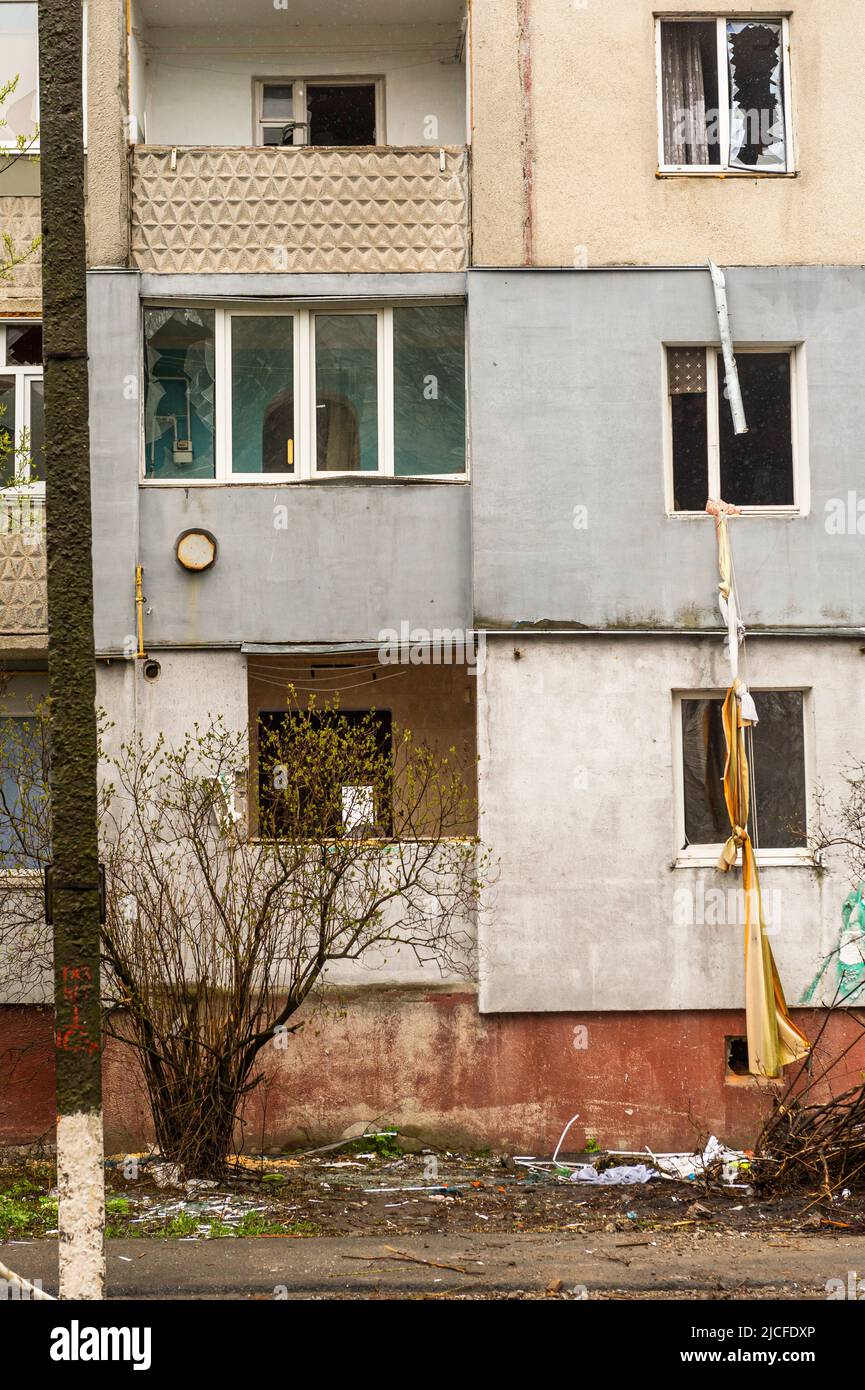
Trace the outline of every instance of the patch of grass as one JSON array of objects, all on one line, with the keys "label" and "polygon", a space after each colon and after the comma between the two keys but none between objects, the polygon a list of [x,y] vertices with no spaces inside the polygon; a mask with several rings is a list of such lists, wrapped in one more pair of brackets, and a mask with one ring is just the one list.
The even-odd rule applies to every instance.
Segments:
[{"label": "patch of grass", "polygon": [[5,1192],[0,1194],[0,1239],[13,1239],[25,1236],[38,1237],[56,1228],[58,1217],[58,1200],[46,1196],[16,1195]]},{"label": "patch of grass", "polygon": [[296,1235],[315,1236],[320,1234],[320,1228],[318,1224],[312,1221],[301,1219],[284,1225],[283,1229],[289,1233]]},{"label": "patch of grass", "polygon": [[362,1136],[340,1147],[339,1154],[334,1156],[368,1153],[374,1153],[377,1158],[385,1160],[400,1158],[404,1156],[404,1152],[397,1143],[398,1130],[394,1127],[385,1127],[381,1132]]},{"label": "patch of grass", "polygon": [[175,1215],[168,1224],[155,1232],[158,1236],[174,1238],[183,1238],[199,1234],[199,1217],[193,1213],[182,1212]]}]

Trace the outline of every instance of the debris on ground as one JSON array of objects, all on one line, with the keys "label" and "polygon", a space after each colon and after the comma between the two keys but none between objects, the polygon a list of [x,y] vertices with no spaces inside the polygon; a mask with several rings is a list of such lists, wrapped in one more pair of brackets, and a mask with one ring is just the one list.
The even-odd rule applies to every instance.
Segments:
[{"label": "debris on ground", "polygon": [[759,1151],[767,1156],[761,1159],[757,1169],[757,1177],[761,1187],[782,1191],[809,1186],[817,1197],[832,1200],[856,1181],[861,1187],[865,1178],[865,1086],[860,1085],[822,1104],[808,1103],[808,1090],[802,1095],[786,1098],[778,1104],[761,1135]]}]

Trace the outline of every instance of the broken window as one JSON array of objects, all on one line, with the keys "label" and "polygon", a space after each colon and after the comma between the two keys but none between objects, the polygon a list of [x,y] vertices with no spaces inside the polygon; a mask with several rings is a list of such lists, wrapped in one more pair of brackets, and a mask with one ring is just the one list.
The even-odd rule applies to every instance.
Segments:
[{"label": "broken window", "polygon": [[[359,308],[344,306],[323,309],[274,302],[265,313],[249,305],[209,309],[193,307],[149,307],[145,309],[144,480],[176,482],[298,480],[338,474],[451,478],[463,477],[466,468],[465,315],[462,303]],[[34,396],[33,435],[41,416]]]},{"label": "broken window", "polygon": [[[751,800],[748,829],[755,849],[803,849],[807,843],[806,777],[804,743],[804,703],[802,691],[752,691],[760,722],[746,730]],[[681,699],[682,779],[684,798],[684,846],[721,846],[731,832],[723,788],[726,748],[722,719],[723,697]]]},{"label": "broken window", "polygon": [[667,171],[724,169],[784,173],[789,168],[787,42],[786,19],[706,17],[658,21],[661,102],[661,168]]},{"label": "broken window", "polygon": [[436,474],[459,474],[464,471],[466,430],[464,317],[461,306],[420,306],[393,309],[394,424],[395,473],[399,475]]},{"label": "broken window", "polygon": [[145,392],[144,415],[145,445],[145,477],[154,479],[189,480],[214,478],[214,449],[215,355],[213,310],[193,308],[147,308],[144,312],[145,348]]},{"label": "broken window", "polygon": [[296,839],[343,835],[378,837],[392,833],[392,716],[389,710],[310,709],[301,711],[267,710],[258,712],[258,816],[260,833]]},{"label": "broken window", "polygon": [[307,117],[309,124],[309,143],[313,145],[354,146],[374,145],[376,141],[375,84],[307,84]]},{"label": "broken window", "polygon": [[38,490],[45,481],[43,386],[41,361],[42,347],[42,324],[0,324],[0,488],[26,487]]},{"label": "broken window", "polygon": [[237,315],[230,315],[230,341],[232,420],[232,472],[251,474],[294,474],[294,415],[294,318],[288,315]]},{"label": "broken window", "polygon": [[257,85],[259,143],[266,145],[367,146],[380,142],[377,113],[379,82],[370,79],[332,81],[305,79],[263,81]]},{"label": "broken window", "polygon": [[672,511],[703,511],[709,498],[721,498],[734,505],[751,508],[796,507],[795,448],[796,393],[794,349],[735,352],[748,433],[736,436],[726,392],[723,356],[716,348],[672,348],[667,348],[670,447],[672,459]]}]

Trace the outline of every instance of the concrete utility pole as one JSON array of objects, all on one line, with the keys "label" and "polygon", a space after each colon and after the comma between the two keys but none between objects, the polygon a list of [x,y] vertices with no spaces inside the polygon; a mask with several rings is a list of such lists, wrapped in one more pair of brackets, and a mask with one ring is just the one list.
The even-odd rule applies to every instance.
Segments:
[{"label": "concrete utility pole", "polygon": [[39,48],[42,229],[43,240],[44,366],[50,694],[52,713],[51,779],[60,1279],[60,1298],[102,1298],[104,1293],[104,1179],[101,1099],[100,948],[96,780],[97,757],[90,503],[82,95],[82,8],[78,0],[39,0]]}]

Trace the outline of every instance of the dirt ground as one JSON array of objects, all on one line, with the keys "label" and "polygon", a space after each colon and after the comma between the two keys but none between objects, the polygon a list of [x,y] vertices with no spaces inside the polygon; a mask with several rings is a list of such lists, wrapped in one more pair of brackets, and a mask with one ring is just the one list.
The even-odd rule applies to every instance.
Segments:
[{"label": "dirt ground", "polygon": [[[488,1232],[618,1232],[657,1237],[675,1232],[701,1239],[708,1232],[744,1235],[831,1233],[865,1234],[865,1188],[827,1204],[805,1190],[775,1198],[748,1187],[656,1178],[642,1185],[596,1187],[568,1180],[567,1169],[532,1170],[515,1164],[511,1157],[424,1153],[383,1153],[355,1143],[353,1152],[343,1149],[320,1155],[244,1159],[224,1183],[177,1183],[167,1166],[146,1155],[116,1156],[106,1162],[108,1233],[111,1237],[171,1236],[202,1239],[261,1234],[313,1236]],[[51,1159],[38,1161],[18,1156],[0,1164],[0,1238],[50,1234],[56,1226],[56,1197]]]},{"label": "dirt ground", "polygon": [[[630,1298],[826,1298],[826,1281],[865,1267],[865,1192],[858,1191],[825,1204],[806,1191],[774,1198],[747,1187],[661,1178],[623,1187],[596,1187],[570,1181],[566,1169],[527,1170],[508,1157],[397,1152],[386,1139],[316,1155],[245,1159],[226,1182],[171,1184],[176,1175],[148,1156],[116,1156],[106,1164],[109,1270],[115,1269],[115,1296],[279,1297]],[[18,1157],[0,1165],[0,1258],[25,1274],[45,1272],[49,1288],[56,1259],[56,1202],[51,1163]]]}]

